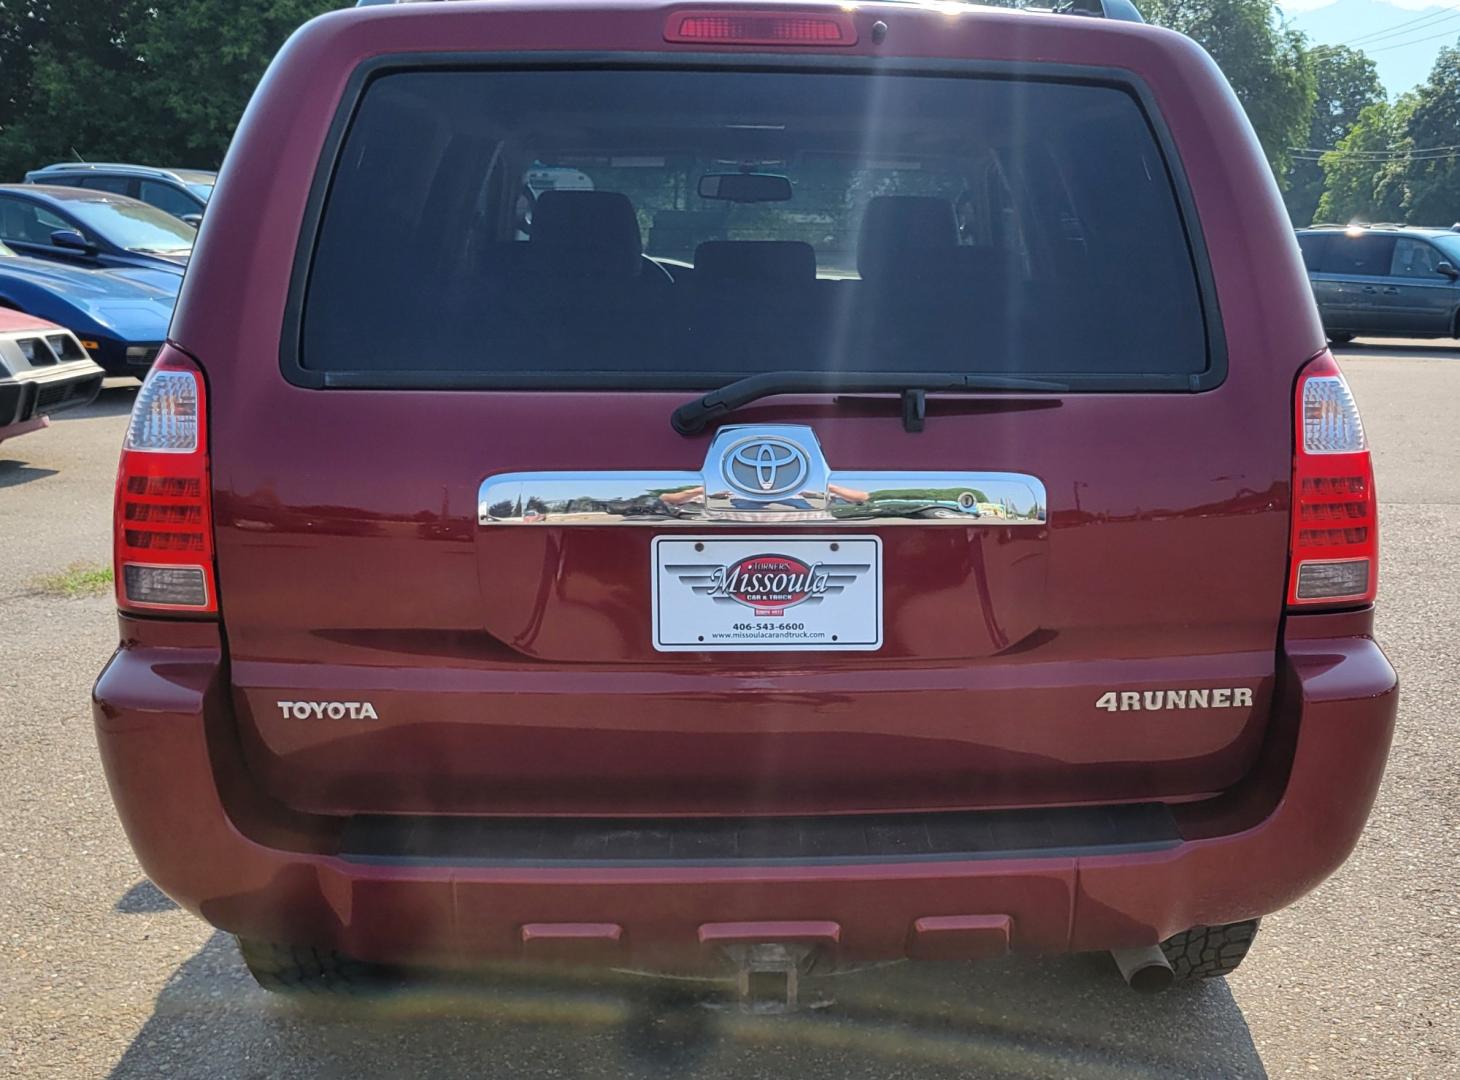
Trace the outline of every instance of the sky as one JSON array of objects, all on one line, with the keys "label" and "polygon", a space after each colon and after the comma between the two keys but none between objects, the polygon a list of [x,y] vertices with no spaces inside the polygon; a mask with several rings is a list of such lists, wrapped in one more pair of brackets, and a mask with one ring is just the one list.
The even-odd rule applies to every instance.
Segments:
[{"label": "sky", "polygon": [[1441,47],[1460,44],[1460,0],[1277,0],[1288,20],[1317,44],[1331,45],[1346,44],[1362,50],[1375,61],[1380,77],[1392,98],[1426,80]]}]

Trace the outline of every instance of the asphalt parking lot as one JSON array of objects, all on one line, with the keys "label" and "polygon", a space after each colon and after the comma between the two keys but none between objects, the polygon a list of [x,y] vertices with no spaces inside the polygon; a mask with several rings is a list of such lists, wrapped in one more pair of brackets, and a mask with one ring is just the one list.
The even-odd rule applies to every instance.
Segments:
[{"label": "asphalt parking lot", "polygon": [[1361,342],[1339,350],[1376,448],[1383,540],[1379,635],[1404,681],[1399,730],[1381,796],[1358,850],[1339,874],[1302,902],[1266,920],[1252,956],[1234,977],[1148,999],[1129,993],[1106,956],[1006,960],[979,966],[898,966],[838,979],[833,1007],[782,1019],[710,1010],[657,983],[616,977],[538,979],[503,976],[472,985],[432,984],[370,1003],[328,1007],[279,1003],[253,987],[229,939],[178,910],[142,877],[114,816],[95,753],[88,690],[116,639],[110,594],[61,595],[87,568],[109,562],[111,485],[132,389],[113,385],[85,412],[63,414],[50,429],[0,447],[0,1077],[594,1077],[1293,1076],[1460,1077],[1460,892],[1460,718],[1460,495],[1454,476],[1460,461],[1460,348],[1421,343]]}]

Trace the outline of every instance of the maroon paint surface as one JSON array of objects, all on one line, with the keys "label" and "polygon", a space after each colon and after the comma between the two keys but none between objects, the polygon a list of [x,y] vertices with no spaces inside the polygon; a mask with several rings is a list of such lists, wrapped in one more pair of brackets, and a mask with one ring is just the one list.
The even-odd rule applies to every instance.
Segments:
[{"label": "maroon paint surface", "polygon": [[[288,279],[320,147],[352,70],[373,56],[406,52],[696,52],[662,41],[669,4],[531,4],[510,1],[342,11],[313,22],[286,46],[240,125],[191,264],[171,335],[207,376],[222,628],[124,619],[125,646],[97,684],[97,725],[109,779],[130,836],[154,881],[220,927],[273,940],[330,943],[366,958],[515,952],[523,924],[616,925],[616,951],[693,953],[703,923],[794,920],[836,924],[839,949],[858,957],[904,955],[918,918],[1009,916],[1014,950],[1138,944],[1193,924],[1251,917],[1290,902],[1339,864],[1357,837],[1381,771],[1394,710],[1393,673],[1365,630],[1332,616],[1284,618],[1294,375],[1325,344],[1295,242],[1263,156],[1225,80],[1191,41],[1147,26],[974,9],[954,16],[901,4],[857,7],[858,44],[838,54],[1057,63],[1132,71],[1150,88],[1181,157],[1207,243],[1231,368],[1224,384],[1206,394],[1068,394],[1055,408],[967,407],[931,400],[926,432],[905,434],[894,409],[848,409],[823,396],[773,398],[734,414],[733,421],[811,424],[834,469],[1016,471],[1040,477],[1049,492],[1048,524],[1038,528],[884,528],[885,646],[875,654],[656,654],[650,646],[650,529],[479,529],[475,493],[486,475],[517,470],[699,470],[711,435],[682,439],[667,422],[682,394],[540,392],[319,391],[289,386],[277,366]],[[1191,806],[1189,841],[1163,854],[900,865],[523,871],[352,866],[330,856],[326,815],[389,811],[577,815],[815,813],[1064,804],[1157,798]],[[1093,705],[1103,691],[1250,686],[1252,708],[1106,713]],[[278,700],[370,700],[379,721],[282,716]],[[1244,815],[1207,796],[1237,787],[1262,811]],[[257,799],[285,821],[254,827],[237,807]],[[886,46],[872,45],[871,22],[890,25]]]}]

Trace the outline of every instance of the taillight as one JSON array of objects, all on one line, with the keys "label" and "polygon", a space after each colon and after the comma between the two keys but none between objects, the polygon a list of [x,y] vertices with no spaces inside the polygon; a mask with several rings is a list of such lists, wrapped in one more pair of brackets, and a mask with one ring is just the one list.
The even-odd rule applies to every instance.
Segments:
[{"label": "taillight", "polygon": [[814,13],[707,10],[691,10],[671,14],[666,25],[665,40],[672,42],[749,45],[848,46],[857,44],[857,32],[851,17],[844,12],[818,12]]},{"label": "taillight", "polygon": [[1372,602],[1377,588],[1378,520],[1371,457],[1359,413],[1346,381],[1332,355],[1326,351],[1309,362],[1299,375],[1296,392],[1296,433],[1293,473],[1293,503],[1288,606],[1305,609],[1314,605],[1349,606]]},{"label": "taillight", "polygon": [[218,611],[214,581],[209,467],[207,451],[205,389],[201,373],[189,357],[170,347],[163,347],[134,401],[120,462],[114,509],[114,562],[118,605],[124,610],[212,614]]}]

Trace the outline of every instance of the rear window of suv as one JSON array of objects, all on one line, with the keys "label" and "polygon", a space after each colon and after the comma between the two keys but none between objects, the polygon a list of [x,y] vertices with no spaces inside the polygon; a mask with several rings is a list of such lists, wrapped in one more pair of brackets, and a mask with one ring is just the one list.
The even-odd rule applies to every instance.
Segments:
[{"label": "rear window of suv", "polygon": [[296,381],[317,385],[705,386],[771,369],[1053,375],[1094,388],[1192,388],[1217,371],[1204,312],[1203,273],[1160,142],[1136,94],[1121,85],[1005,78],[719,70],[567,70],[413,70],[379,73],[367,82],[340,145],[295,283],[297,322],[284,361]]}]

